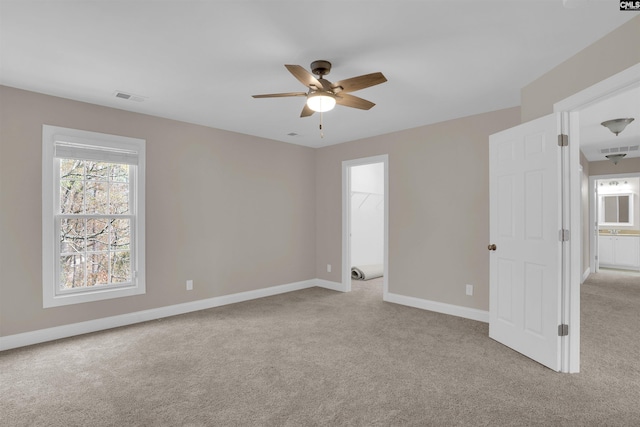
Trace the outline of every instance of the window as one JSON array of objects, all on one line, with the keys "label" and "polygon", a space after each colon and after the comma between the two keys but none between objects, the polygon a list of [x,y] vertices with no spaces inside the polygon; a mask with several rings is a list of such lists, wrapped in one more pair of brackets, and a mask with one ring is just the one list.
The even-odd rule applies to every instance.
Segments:
[{"label": "window", "polygon": [[144,254],[144,205],[145,140],[43,125],[43,307],[51,307],[141,294],[145,293]]}]

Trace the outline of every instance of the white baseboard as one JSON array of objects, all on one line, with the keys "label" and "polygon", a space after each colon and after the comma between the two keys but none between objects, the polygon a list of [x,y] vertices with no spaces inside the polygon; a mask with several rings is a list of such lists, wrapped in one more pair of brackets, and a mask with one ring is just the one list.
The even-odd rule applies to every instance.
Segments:
[{"label": "white baseboard", "polygon": [[0,337],[0,351],[36,344],[69,337],[133,324],[226,305],[285,293],[317,286],[316,279],[309,280],[228,295],[152,309],[98,319],[23,333]]},{"label": "white baseboard", "polygon": [[582,277],[581,283],[585,283],[583,282],[587,279],[591,272],[590,271],[590,267],[587,267],[587,268],[584,272],[582,276]]},{"label": "white baseboard", "polygon": [[489,312],[477,309],[454,305],[433,301],[390,293],[388,293],[384,299],[385,301],[412,307],[460,317],[487,323],[489,322]]},{"label": "white baseboard", "polygon": [[[143,322],[236,303],[280,294],[310,288],[315,286],[346,293],[346,287],[341,283],[320,279],[311,279],[303,281],[261,289],[157,308],[55,327],[0,337],[0,351],[66,338],[74,336]],[[489,316],[488,312],[400,295],[387,293],[383,300],[390,302],[408,306],[457,316],[479,321],[488,322]]]},{"label": "white baseboard", "polygon": [[315,278],[316,286],[336,291],[343,292],[347,292],[346,285],[345,287],[342,283],[336,282],[334,282],[322,279],[316,279]]}]

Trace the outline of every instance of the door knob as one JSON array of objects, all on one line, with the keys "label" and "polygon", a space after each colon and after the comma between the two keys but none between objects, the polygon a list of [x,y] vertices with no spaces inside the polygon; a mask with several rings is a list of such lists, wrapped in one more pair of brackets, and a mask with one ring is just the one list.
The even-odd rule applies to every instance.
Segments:
[{"label": "door knob", "polygon": [[488,246],[488,250],[495,251],[497,248],[498,247],[494,244],[491,244]]}]

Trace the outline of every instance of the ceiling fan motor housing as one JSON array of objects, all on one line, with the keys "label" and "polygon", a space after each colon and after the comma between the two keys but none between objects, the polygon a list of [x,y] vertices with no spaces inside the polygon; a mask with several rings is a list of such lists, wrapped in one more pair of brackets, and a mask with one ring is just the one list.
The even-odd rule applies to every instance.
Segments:
[{"label": "ceiling fan motor housing", "polygon": [[312,62],[310,67],[313,73],[313,74],[317,75],[321,77],[330,73],[331,68],[332,64],[328,61],[324,60],[317,60],[313,62]]}]

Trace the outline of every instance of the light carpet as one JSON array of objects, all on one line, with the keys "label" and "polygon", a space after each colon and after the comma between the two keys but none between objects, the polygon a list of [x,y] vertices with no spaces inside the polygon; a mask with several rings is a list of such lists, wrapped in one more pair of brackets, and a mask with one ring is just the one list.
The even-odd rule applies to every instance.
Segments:
[{"label": "light carpet", "polygon": [[595,274],[582,286],[582,373],[558,374],[488,338],[488,324],[382,302],[382,279],[353,283],[349,294],[314,288],[0,353],[0,426],[462,426],[631,426],[640,424],[640,285],[637,279]]}]

